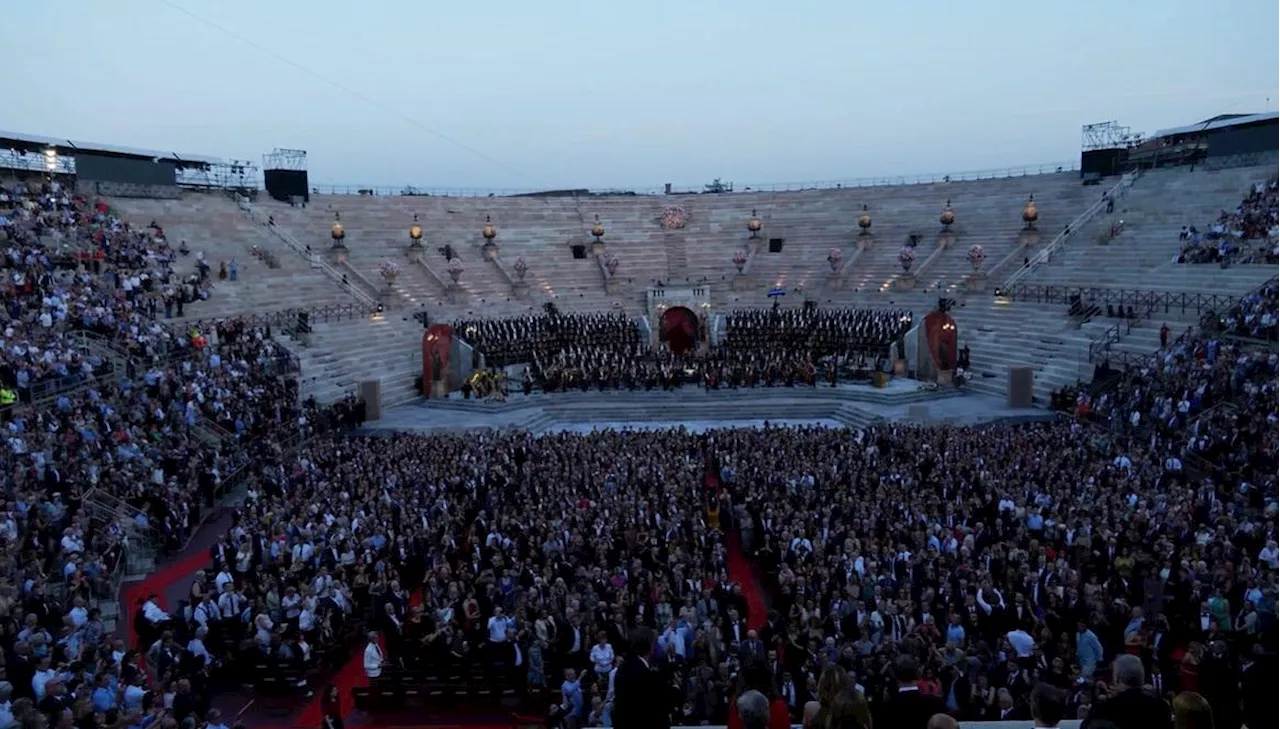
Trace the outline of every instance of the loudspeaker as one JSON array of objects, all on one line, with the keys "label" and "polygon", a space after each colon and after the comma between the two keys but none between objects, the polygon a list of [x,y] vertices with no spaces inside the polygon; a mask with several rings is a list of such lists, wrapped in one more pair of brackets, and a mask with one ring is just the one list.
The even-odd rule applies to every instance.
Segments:
[{"label": "loudspeaker", "polygon": [[269,195],[274,199],[281,202],[291,202],[294,197],[299,198],[309,203],[308,171],[302,170],[269,169],[264,171],[264,184]]},{"label": "loudspeaker", "polygon": [[366,421],[375,421],[380,419],[381,413],[380,381],[375,380],[360,381],[358,391],[360,399],[364,400],[366,408]]},{"label": "loudspeaker", "polygon": [[1007,406],[1014,408],[1029,408],[1033,406],[1033,396],[1034,374],[1033,369],[1028,366],[1010,366],[1008,370],[1009,376]]}]

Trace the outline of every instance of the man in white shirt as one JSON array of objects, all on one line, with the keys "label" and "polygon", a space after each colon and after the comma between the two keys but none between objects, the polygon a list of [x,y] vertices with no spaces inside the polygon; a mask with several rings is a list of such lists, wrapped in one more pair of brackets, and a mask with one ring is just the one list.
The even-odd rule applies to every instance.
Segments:
[{"label": "man in white shirt", "polygon": [[365,675],[371,682],[381,677],[384,663],[384,654],[379,642],[379,637],[377,631],[371,631],[367,634],[368,642],[363,653],[363,664]]},{"label": "man in white shirt", "polygon": [[613,669],[614,658],[615,656],[613,648],[608,641],[606,632],[602,631],[599,634],[598,643],[591,648],[590,655],[590,659],[598,677],[603,677],[609,674]]},{"label": "man in white shirt", "polygon": [[1014,652],[1018,658],[1028,658],[1033,654],[1035,643],[1035,639],[1025,631],[1021,629],[1017,629],[1009,632],[1006,636]]},{"label": "man in white shirt", "polygon": [[1268,539],[1265,545],[1258,555],[1258,559],[1268,565],[1273,569],[1280,567],[1280,549],[1277,548],[1277,541]]},{"label": "man in white shirt", "polygon": [[46,687],[48,683],[56,678],[56,672],[52,669],[50,656],[46,656],[40,658],[37,664],[37,670],[34,672],[32,680],[32,689],[37,702],[42,701],[46,695]]},{"label": "man in white shirt", "polygon": [[510,618],[504,615],[502,607],[495,607],[493,616],[489,618],[487,625],[490,642],[496,644],[504,643],[507,638],[508,628],[514,627]]},{"label": "man in white shirt", "polygon": [[145,602],[142,608],[144,616],[153,626],[157,626],[170,620],[172,618],[158,606],[158,595],[152,593]]}]

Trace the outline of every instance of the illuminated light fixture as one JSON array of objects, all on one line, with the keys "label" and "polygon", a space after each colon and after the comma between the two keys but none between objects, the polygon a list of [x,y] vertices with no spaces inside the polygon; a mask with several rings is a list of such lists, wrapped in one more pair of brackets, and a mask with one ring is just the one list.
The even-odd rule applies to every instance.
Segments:
[{"label": "illuminated light fixture", "polygon": [[58,168],[58,154],[56,150],[57,149],[49,148],[44,150],[44,165],[45,169],[52,172]]}]

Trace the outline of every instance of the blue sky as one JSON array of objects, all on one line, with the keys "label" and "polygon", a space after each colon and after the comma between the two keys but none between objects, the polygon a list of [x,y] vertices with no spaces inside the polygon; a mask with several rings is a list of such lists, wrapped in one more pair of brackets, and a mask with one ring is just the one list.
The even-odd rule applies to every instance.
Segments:
[{"label": "blue sky", "polygon": [[1226,112],[1260,111],[1277,106],[1280,10],[1276,1],[1091,0],[1051,3],[915,0],[892,3],[738,0],[652,0],[636,3],[573,0],[437,2],[430,0],[115,0],[44,0],[5,7],[5,46],[11,78],[26,81],[0,104],[0,129],[131,146],[255,160],[275,146],[306,149],[312,183],[524,188],[695,185],[717,177],[739,183],[834,180],[873,176],[986,169],[1078,158],[1081,124],[1115,119],[1145,133]]}]

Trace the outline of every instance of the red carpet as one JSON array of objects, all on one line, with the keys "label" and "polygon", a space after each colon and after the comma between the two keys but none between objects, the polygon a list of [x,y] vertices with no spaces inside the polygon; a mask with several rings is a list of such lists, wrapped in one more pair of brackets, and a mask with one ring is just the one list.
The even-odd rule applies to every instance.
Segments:
[{"label": "red carpet", "polygon": [[[767,611],[766,604],[749,562],[744,553],[736,529],[730,528],[726,534],[726,546],[729,576],[734,582],[741,585],[747,605],[746,621],[748,629],[760,630],[767,623]],[[704,479],[708,492],[718,493],[722,486],[713,466],[709,462]]]},{"label": "red carpet", "polygon": [[[123,627],[123,634],[127,645],[132,646],[136,639],[133,628],[133,618],[140,604],[151,594],[159,595],[159,605],[168,612],[176,606],[166,604],[165,593],[174,584],[181,580],[192,577],[196,571],[208,566],[210,562],[209,554],[201,549],[148,575],[140,582],[123,584],[120,594],[121,610],[119,620]],[[139,648],[145,656],[147,647],[143,646]]]},{"label": "red carpet", "polygon": [[[367,686],[369,683],[363,669],[363,654],[365,643],[362,641],[352,657],[329,681],[339,690],[339,695],[342,699],[343,716],[344,722],[350,717],[354,704],[351,693],[353,689]],[[323,718],[323,712],[321,699],[322,687],[317,687],[316,694],[301,711],[295,723],[296,727],[311,729],[321,726]],[[420,587],[411,594],[409,604],[411,609],[422,603],[422,592]]]}]

